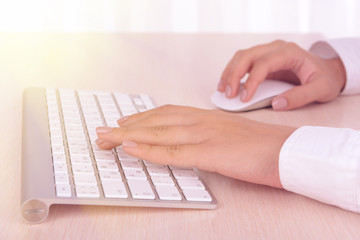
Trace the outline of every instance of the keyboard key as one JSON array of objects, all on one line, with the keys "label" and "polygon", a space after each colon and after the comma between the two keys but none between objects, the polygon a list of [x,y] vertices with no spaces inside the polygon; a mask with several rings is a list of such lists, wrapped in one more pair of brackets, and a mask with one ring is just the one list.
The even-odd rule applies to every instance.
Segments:
[{"label": "keyboard key", "polygon": [[88,186],[97,185],[97,182],[95,176],[92,174],[74,174],[74,179],[75,185],[84,185]]},{"label": "keyboard key", "polygon": [[99,175],[102,182],[107,181],[122,181],[122,178],[120,172],[118,172],[112,171],[114,172],[110,172],[104,171],[106,172],[99,172]]},{"label": "keyboard key", "polygon": [[74,155],[70,157],[70,160],[72,164],[76,164],[89,163],[91,164],[92,162],[91,157],[88,155]]},{"label": "keyboard key", "polygon": [[136,159],[138,161],[121,161],[121,165],[123,169],[141,169],[143,168],[141,163]]},{"label": "keyboard key", "polygon": [[51,137],[62,137],[63,136],[61,128],[57,129],[51,129],[50,133]]},{"label": "keyboard key", "polygon": [[149,183],[147,180],[128,180],[128,183],[131,194],[133,198],[138,199],[155,199],[155,196]]},{"label": "keyboard key", "polygon": [[106,171],[113,171],[118,172],[119,170],[118,166],[116,162],[97,162],[97,166],[99,171],[101,172]]},{"label": "keyboard key", "polygon": [[162,165],[154,163],[149,162],[145,160],[143,160],[145,166],[149,167],[149,166],[164,167],[166,166],[164,165]]},{"label": "keyboard key", "polygon": [[50,129],[51,131],[54,130],[59,130],[60,129],[61,131],[61,123],[59,122],[49,122]]},{"label": "keyboard key", "polygon": [[138,162],[138,159],[135,157],[128,155],[124,153],[119,153],[118,151],[118,157],[120,161],[131,161]]},{"label": "keyboard key", "polygon": [[68,138],[67,141],[69,146],[76,146],[83,147],[87,147],[87,143],[88,145],[86,138]]},{"label": "keyboard key", "polygon": [[131,105],[133,104],[131,99],[129,95],[127,94],[118,93],[114,93],[115,98],[118,104],[121,105]]},{"label": "keyboard key", "polygon": [[71,197],[71,190],[70,185],[66,184],[56,184],[56,195],[59,197]]},{"label": "keyboard key", "polygon": [[177,170],[173,170],[173,174],[176,179],[198,179],[198,177],[194,171],[192,170],[179,170],[175,169]]},{"label": "keyboard key", "polygon": [[148,95],[144,94],[140,94],[141,99],[143,100],[144,104],[148,110],[151,109],[155,107],[152,101]]},{"label": "keyboard key", "polygon": [[112,150],[106,150],[100,149],[96,143],[93,143],[92,145],[92,149],[96,156],[97,153],[105,153],[112,154]]},{"label": "keyboard key", "polygon": [[191,201],[203,201],[208,202],[212,201],[212,199],[210,195],[206,190],[198,189],[184,189],[183,191],[184,197],[185,195],[186,200]]},{"label": "keyboard key", "polygon": [[160,186],[156,186],[156,190],[158,194],[160,199],[163,200],[181,200],[182,198],[180,194],[175,186],[164,186],[158,185]]},{"label": "keyboard key", "polygon": [[57,173],[66,173],[68,172],[68,168],[66,163],[64,163],[54,162],[54,172]]},{"label": "keyboard key", "polygon": [[65,156],[65,151],[64,146],[58,145],[54,145],[53,147],[52,145],[52,150],[53,154],[64,154]]},{"label": "keyboard key", "polygon": [[100,197],[100,195],[98,187],[96,185],[94,186],[76,186],[76,193],[77,197],[83,197],[96,198]]},{"label": "keyboard key", "polygon": [[63,144],[63,140],[62,136],[56,136],[58,137],[53,136],[55,137],[51,137],[51,144],[52,146],[59,145],[63,145],[64,143]]},{"label": "keyboard key", "polygon": [[128,194],[127,193],[126,188],[123,182],[119,181],[105,181],[107,182],[102,182],[102,185],[105,197],[110,198],[128,198]]},{"label": "keyboard key", "polygon": [[141,99],[142,98],[136,97],[134,97],[133,100],[135,104],[136,105],[140,105],[140,106],[144,105]]},{"label": "keyboard key", "polygon": [[169,165],[169,168],[172,170],[193,170],[193,168],[189,167],[181,167]]},{"label": "keyboard key", "polygon": [[76,163],[72,165],[72,168],[74,175],[77,174],[94,174],[94,170],[92,164],[90,163]]},{"label": "keyboard key", "polygon": [[139,169],[124,169],[124,172],[126,179],[130,179],[145,180],[147,179],[147,177],[144,171]]},{"label": "keyboard key", "polygon": [[169,176],[169,172],[167,167],[163,166],[151,166],[147,167],[147,170],[150,176]]},{"label": "keyboard key", "polygon": [[151,176],[151,179],[153,183],[155,186],[164,185],[173,186],[175,185],[174,182],[170,176]]},{"label": "keyboard key", "polygon": [[55,162],[62,163],[66,163],[64,164],[68,163],[66,161],[66,156],[63,154],[54,154],[53,157],[53,161]]},{"label": "keyboard key", "polygon": [[105,152],[95,152],[94,158],[95,156],[95,161],[108,161],[115,162],[116,160],[114,155],[111,151],[111,153]]},{"label": "keyboard key", "polygon": [[85,156],[89,156],[90,153],[88,148],[87,147],[73,146],[70,149],[69,147],[69,152],[70,156],[78,155]]},{"label": "keyboard key", "polygon": [[55,173],[55,183],[58,185],[62,184],[66,184],[69,185],[69,177],[67,173],[67,172],[65,173]]},{"label": "keyboard key", "polygon": [[200,180],[196,179],[180,179],[177,181],[181,189],[205,189],[204,185],[203,184]]}]

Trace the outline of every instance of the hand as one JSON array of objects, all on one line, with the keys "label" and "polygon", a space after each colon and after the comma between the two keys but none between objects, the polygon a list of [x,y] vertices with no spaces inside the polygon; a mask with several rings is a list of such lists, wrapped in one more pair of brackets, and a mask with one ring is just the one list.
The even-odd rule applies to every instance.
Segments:
[{"label": "hand", "polygon": [[290,43],[279,40],[266,44],[257,46],[247,49],[238,51],[228,64],[223,73],[217,89],[222,92],[226,91],[227,97],[232,98],[238,94],[241,79],[249,72],[249,76],[240,93],[240,99],[245,102],[249,101],[253,96],[258,86],[266,79],[275,79],[285,81],[299,85],[276,97],[272,101],[272,105],[275,110],[287,110],[301,107],[312,102],[327,102],[332,100],[337,97],[345,85],[346,77],[345,69],[340,58],[328,59],[323,59],[313,54],[302,49],[294,43]]},{"label": "hand", "polygon": [[196,167],[203,170],[215,172],[234,178],[254,183],[262,184],[281,188],[278,166],[278,158],[280,150],[284,142],[295,129],[291,127],[267,124],[246,119],[234,114],[213,110],[204,110],[190,107],[172,106],[165,106],[145,112],[136,114],[124,119],[119,120],[119,128],[101,127],[96,129],[99,138],[96,142],[102,149],[110,149],[122,143],[124,151],[136,157],[160,164],[164,164],[189,167]]}]

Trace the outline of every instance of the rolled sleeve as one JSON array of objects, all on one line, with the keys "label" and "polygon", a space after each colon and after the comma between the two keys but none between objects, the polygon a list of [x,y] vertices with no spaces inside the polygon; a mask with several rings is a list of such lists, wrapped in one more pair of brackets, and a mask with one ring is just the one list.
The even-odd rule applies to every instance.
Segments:
[{"label": "rolled sleeve", "polygon": [[304,126],[298,129],[286,140],[280,152],[279,161],[279,171],[281,183],[286,190],[307,196],[308,197],[355,212],[360,212],[360,131],[349,129]]}]

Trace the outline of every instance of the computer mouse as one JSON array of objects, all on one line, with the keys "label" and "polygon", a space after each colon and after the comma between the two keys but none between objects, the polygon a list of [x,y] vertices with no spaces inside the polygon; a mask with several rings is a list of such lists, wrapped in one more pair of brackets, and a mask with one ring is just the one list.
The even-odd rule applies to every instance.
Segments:
[{"label": "computer mouse", "polygon": [[248,111],[257,109],[264,108],[271,106],[271,102],[274,97],[294,87],[294,85],[286,82],[275,80],[266,80],[260,84],[254,95],[250,101],[246,102],[242,102],[240,99],[240,93],[235,97],[230,99],[226,97],[225,92],[221,92],[217,91],[213,93],[211,97],[211,101],[219,108],[228,111],[238,112],[243,111]]}]

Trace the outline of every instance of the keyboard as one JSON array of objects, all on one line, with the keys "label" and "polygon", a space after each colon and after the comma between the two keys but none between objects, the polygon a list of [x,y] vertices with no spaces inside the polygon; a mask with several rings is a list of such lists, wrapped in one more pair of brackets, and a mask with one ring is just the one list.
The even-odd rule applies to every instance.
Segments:
[{"label": "keyboard", "polygon": [[126,154],[120,146],[110,150],[102,150],[95,143],[97,137],[95,128],[99,126],[105,126],[116,127],[118,118],[154,108],[155,106],[151,98],[145,94],[132,94],[113,92],[84,90],[43,88],[29,88],[24,91],[23,98],[23,124],[21,178],[21,210],[23,218],[30,223],[39,223],[45,220],[49,213],[50,205],[58,204],[101,205],[117,206],[148,207],[210,209],[215,209],[217,205],[216,199],[200,175],[198,169],[155,164]]}]

